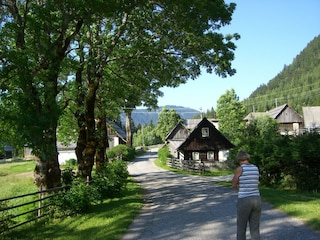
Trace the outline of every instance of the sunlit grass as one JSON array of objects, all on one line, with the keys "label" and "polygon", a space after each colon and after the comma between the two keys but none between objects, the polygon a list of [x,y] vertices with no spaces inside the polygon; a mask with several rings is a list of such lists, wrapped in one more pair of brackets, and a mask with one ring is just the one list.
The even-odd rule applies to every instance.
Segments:
[{"label": "sunlit grass", "polygon": [[[51,220],[47,219],[36,223],[35,222],[22,226],[11,231],[7,235],[5,239],[82,239],[86,240],[94,238],[95,239],[120,239],[139,212],[142,206],[143,201],[142,190],[131,178],[127,185],[127,189],[124,190],[118,198],[109,199],[100,204],[94,205],[88,214]],[[38,191],[33,182],[33,177],[34,161],[25,161],[23,162],[8,162],[0,164],[0,181],[3,183],[0,188],[1,194],[1,199]],[[20,203],[18,199],[16,204]]]},{"label": "sunlit grass", "polygon": [[25,161],[19,160],[21,161],[15,161],[9,162],[1,161],[0,164],[0,177],[11,175],[19,174],[20,173],[31,172],[34,170],[35,166],[35,162],[32,160]]},{"label": "sunlit grass", "polygon": [[271,188],[264,187],[260,187],[261,195],[264,201],[268,202],[278,209],[284,212],[293,217],[297,218],[301,220],[311,227],[319,231],[320,231],[320,215],[319,217],[320,209],[320,193],[312,193],[302,192],[290,190],[283,190]]},{"label": "sunlit grass", "polygon": [[61,219],[50,220],[49,222],[42,221],[38,223],[21,227],[13,231],[7,236],[11,239],[20,239],[20,236],[24,236],[25,239],[59,239],[67,240],[75,239],[79,240],[98,239],[120,239],[141,209],[143,200],[141,188],[133,181],[128,182],[127,189],[123,191],[120,197],[104,201],[102,204],[98,204],[92,207],[89,213],[77,216],[69,217]]},{"label": "sunlit grass", "polygon": [[37,189],[33,182],[33,172],[35,165],[34,161],[30,161],[4,162],[0,163],[0,182],[2,183],[0,187],[1,193],[1,199],[19,195],[37,191]]}]

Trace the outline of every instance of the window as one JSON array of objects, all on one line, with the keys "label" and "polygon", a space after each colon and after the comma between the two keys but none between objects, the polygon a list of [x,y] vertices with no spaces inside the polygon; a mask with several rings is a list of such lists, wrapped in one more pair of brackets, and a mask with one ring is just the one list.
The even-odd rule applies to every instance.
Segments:
[{"label": "window", "polygon": [[199,152],[192,152],[192,159],[195,160],[199,160],[200,159],[200,155]]},{"label": "window", "polygon": [[209,151],[208,153],[207,151],[207,159],[209,160],[213,160],[214,158],[214,152],[213,151]]},{"label": "window", "polygon": [[202,135],[202,137],[209,137],[209,128],[207,127],[205,127],[201,129]]}]

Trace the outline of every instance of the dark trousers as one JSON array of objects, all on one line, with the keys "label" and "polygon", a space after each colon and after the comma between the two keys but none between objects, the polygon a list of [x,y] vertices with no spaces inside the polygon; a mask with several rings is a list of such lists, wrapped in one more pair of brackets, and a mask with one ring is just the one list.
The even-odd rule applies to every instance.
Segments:
[{"label": "dark trousers", "polygon": [[237,240],[244,240],[246,239],[246,235],[247,223],[249,222],[250,231],[251,237],[252,240],[260,240],[260,228],[261,206],[261,201],[260,196],[253,196],[249,197],[243,198],[238,199],[237,208]]}]

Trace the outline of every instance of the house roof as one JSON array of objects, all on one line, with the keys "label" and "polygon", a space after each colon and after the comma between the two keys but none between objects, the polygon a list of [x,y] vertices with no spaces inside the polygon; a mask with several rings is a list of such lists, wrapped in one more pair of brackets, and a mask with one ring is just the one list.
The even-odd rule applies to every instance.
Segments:
[{"label": "house roof", "polygon": [[186,135],[188,136],[190,133],[188,129],[180,122],[176,124],[176,125],[170,132],[166,137],[165,140],[169,140],[175,138],[175,140],[179,139],[179,135],[177,139],[176,135],[177,137],[177,132],[179,131],[183,131],[185,134],[183,137],[182,134],[180,139],[185,139]]},{"label": "house roof", "polygon": [[115,122],[107,120],[107,126],[119,137],[123,139],[123,141],[126,141],[126,132],[124,130],[120,128],[120,126],[115,123]]},{"label": "house roof", "polygon": [[264,116],[269,116],[269,114],[265,112],[252,112],[248,114],[244,119],[246,121],[250,121],[257,117]]},{"label": "house roof", "polygon": [[268,111],[267,112],[271,118],[276,119],[277,119],[282,112],[288,107],[288,104],[284,104],[280,106],[272,109]]},{"label": "house roof", "polygon": [[287,104],[284,104],[280,106],[272,109],[266,112],[253,112],[248,114],[244,119],[244,120],[249,121],[257,117],[264,116],[268,116],[276,120],[281,123],[290,123],[294,122],[301,123],[303,122],[303,118],[292,108]]},{"label": "house roof", "polygon": [[[187,124],[186,124],[188,129],[194,129],[199,123],[200,121],[201,123],[202,119],[187,119]],[[217,129],[218,127],[218,120],[216,119],[211,118],[213,119],[208,119]]]},{"label": "house roof", "polygon": [[320,127],[320,106],[315,106],[311,107],[302,107],[304,120],[304,124],[306,128],[315,128]]},{"label": "house roof", "polygon": [[[195,128],[185,140],[177,149],[179,151],[210,151],[233,148],[234,146],[220,131],[216,129],[212,122],[210,122],[207,118],[203,118]],[[202,135],[202,128],[203,128],[208,126],[209,130],[209,137],[203,138]]]}]

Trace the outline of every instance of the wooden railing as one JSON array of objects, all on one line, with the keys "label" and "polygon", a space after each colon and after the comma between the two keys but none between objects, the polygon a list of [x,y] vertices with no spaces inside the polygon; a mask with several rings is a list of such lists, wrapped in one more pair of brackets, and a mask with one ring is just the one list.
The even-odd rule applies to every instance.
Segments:
[{"label": "wooden railing", "polygon": [[0,199],[0,235],[10,230],[31,222],[38,220],[50,214],[52,209],[49,199],[62,192],[66,187],[60,187],[52,189],[30,193],[26,194],[3,199]]},{"label": "wooden railing", "polygon": [[182,169],[182,170],[198,172],[202,174],[204,174],[205,170],[205,166],[203,162],[199,160],[182,160],[174,158],[171,158],[167,160],[167,165],[170,167],[178,169]]}]

